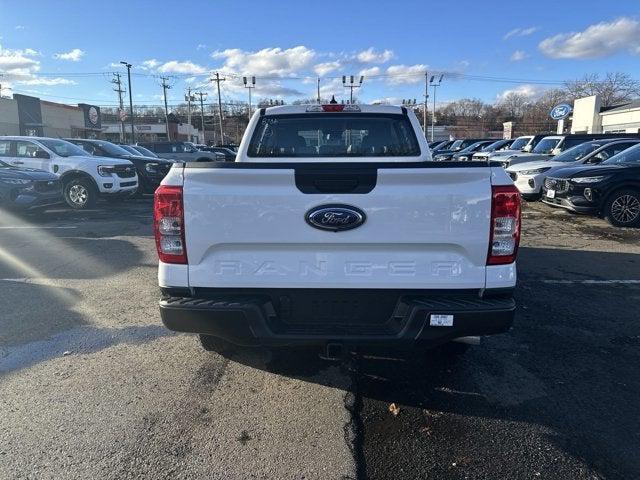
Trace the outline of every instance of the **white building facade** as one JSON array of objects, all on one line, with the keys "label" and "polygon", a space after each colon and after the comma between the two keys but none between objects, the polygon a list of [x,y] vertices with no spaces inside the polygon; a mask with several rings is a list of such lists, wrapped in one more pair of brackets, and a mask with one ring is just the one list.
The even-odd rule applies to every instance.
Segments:
[{"label": "white building facade", "polygon": [[623,105],[608,107],[602,107],[600,97],[596,95],[577,99],[574,102],[573,115],[571,127],[571,133],[585,133],[589,134],[598,133],[640,133],[640,100],[635,100]]}]

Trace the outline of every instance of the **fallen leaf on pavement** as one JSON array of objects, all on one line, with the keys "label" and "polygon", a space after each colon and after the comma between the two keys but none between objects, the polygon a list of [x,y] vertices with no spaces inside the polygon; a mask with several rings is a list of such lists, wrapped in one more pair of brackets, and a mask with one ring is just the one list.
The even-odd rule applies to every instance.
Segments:
[{"label": "fallen leaf on pavement", "polygon": [[397,416],[400,412],[400,408],[394,403],[391,403],[388,408],[389,412],[391,412],[393,416]]}]

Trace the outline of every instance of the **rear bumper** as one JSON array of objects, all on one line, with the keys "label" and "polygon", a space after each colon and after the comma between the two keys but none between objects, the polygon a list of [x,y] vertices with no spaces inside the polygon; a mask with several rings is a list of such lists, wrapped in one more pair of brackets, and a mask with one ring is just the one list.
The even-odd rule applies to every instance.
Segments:
[{"label": "rear bumper", "polygon": [[[434,346],[459,337],[495,334],[507,331],[513,323],[515,304],[510,290],[494,292],[481,298],[478,291],[451,292],[403,292],[391,290],[359,291],[341,291],[335,294],[310,290],[279,290],[277,291],[253,291],[243,295],[236,292],[212,293],[196,297],[184,296],[188,292],[166,291],[160,303],[161,318],[166,327],[175,331],[214,335],[235,344],[249,346],[321,345],[329,343],[340,343],[348,345],[385,345],[397,347],[410,346],[418,340]],[[453,326],[431,326],[431,318],[433,314],[453,316]],[[349,304],[351,295],[355,300]]]}]

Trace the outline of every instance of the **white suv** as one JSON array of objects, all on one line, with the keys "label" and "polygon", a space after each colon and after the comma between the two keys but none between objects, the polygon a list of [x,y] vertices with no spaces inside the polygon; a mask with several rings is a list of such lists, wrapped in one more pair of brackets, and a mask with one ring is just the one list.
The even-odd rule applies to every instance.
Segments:
[{"label": "white suv", "polygon": [[128,160],[92,156],[76,145],[60,139],[16,136],[12,137],[2,136],[0,141],[8,146],[0,151],[0,160],[17,167],[43,170],[59,175],[63,186],[64,197],[67,204],[74,209],[81,209],[93,206],[100,195],[108,200],[120,200],[134,194],[138,187],[138,179],[135,166]]}]

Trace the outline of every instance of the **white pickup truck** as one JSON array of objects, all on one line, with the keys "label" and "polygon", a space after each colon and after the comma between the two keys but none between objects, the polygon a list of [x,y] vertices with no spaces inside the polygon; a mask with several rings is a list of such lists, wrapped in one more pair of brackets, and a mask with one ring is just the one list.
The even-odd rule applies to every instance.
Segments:
[{"label": "white pickup truck", "polygon": [[164,324],[171,330],[198,333],[204,348],[215,349],[217,339],[245,346],[319,345],[331,359],[352,346],[432,346],[507,331],[512,324],[515,306],[512,295],[516,282],[516,257],[520,233],[520,196],[502,167],[483,162],[434,162],[415,115],[403,107],[331,104],[261,108],[251,119],[234,162],[196,162],[174,165],[155,194],[154,229],[159,258],[160,312]]}]

